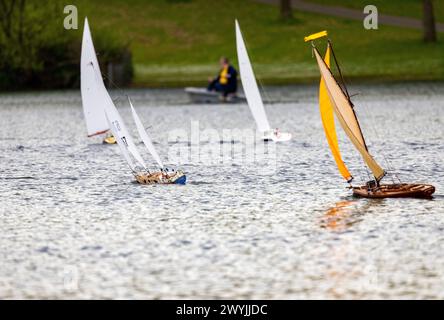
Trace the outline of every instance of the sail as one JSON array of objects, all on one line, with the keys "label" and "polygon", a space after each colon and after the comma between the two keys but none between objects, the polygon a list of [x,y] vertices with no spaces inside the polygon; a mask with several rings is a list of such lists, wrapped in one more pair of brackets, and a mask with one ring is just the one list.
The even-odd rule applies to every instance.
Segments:
[{"label": "sail", "polygon": [[92,136],[106,132],[109,128],[104,112],[103,113],[104,102],[101,95],[97,95],[97,91],[100,84],[104,86],[103,81],[91,36],[88,20],[85,18],[82,44],[81,63],[81,92],[83,108],[87,127],[88,136]]},{"label": "sail", "polygon": [[[81,88],[83,105],[89,136],[95,135],[105,132],[111,128],[113,128],[112,132],[120,146],[124,145],[126,153],[124,153],[125,159],[128,153],[133,155],[140,167],[146,168],[145,162],[140,155],[119,114],[104,84],[95,52],[91,36],[87,19],[85,19],[85,23],[82,46],[81,69]],[[128,163],[133,171],[135,166],[132,164]]]},{"label": "sail", "polygon": [[118,111],[114,105],[112,100],[108,94],[106,94],[107,102],[106,101],[104,112],[107,123],[111,123],[111,130],[117,142],[121,148],[123,148],[135,158],[139,166],[146,170],[146,165],[143,159],[137,149],[134,143],[132,138],[128,132],[125,125],[122,120]]},{"label": "sail", "polygon": [[[334,119],[334,113],[332,105],[330,101],[325,83],[322,77],[321,77],[319,93],[319,98],[320,112],[323,125],[324,129],[327,139],[329,145],[335,161],[341,174],[346,180],[350,182],[353,178],[344,163],[341,156],[339,148]],[[330,47],[328,47],[325,56],[324,60],[326,65],[330,68]]]},{"label": "sail", "polygon": [[[128,165],[133,172],[136,172],[136,165],[130,156],[129,151],[127,148],[127,145],[123,142],[126,140],[116,139],[118,145]],[[118,137],[118,127],[112,124],[111,123],[107,114],[105,110],[105,115],[106,119],[111,131],[115,137]]]},{"label": "sail", "polygon": [[324,61],[315,47],[314,51],[321,74],[324,81],[327,92],[337,117],[343,129],[354,145],[361,154],[365,162],[372,172],[378,182],[385,174],[385,172],[369,153],[365,144],[359,124],[349,100],[344,93],[333,76],[329,68]]},{"label": "sail", "polygon": [[161,169],[162,167],[163,169],[163,164],[154,146],[143,125],[139,117],[136,112],[136,111],[130,99],[128,98],[131,108],[133,117],[139,134],[146,147],[155,160]]},{"label": "sail", "polygon": [[236,37],[237,53],[241,79],[245,95],[249,106],[257,125],[259,131],[264,132],[271,130],[264,108],[263,103],[256,80],[245,45],[239,25],[237,20],[235,21],[236,31]]}]

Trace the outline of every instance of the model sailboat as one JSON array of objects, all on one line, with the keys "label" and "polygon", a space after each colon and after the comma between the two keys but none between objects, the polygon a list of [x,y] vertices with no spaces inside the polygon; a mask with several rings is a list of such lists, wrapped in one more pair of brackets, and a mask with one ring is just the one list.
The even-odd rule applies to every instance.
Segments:
[{"label": "model sailboat", "polygon": [[276,142],[283,141],[287,141],[291,139],[291,134],[281,132],[277,129],[272,130],[267,118],[262,100],[256,80],[247,51],[239,25],[237,20],[235,21],[236,35],[236,39],[237,53],[241,79],[245,95],[246,96],[248,105],[255,120],[258,130],[263,133],[263,140],[267,141],[271,140]]},{"label": "model sailboat", "polygon": [[136,179],[136,181],[142,184],[186,184],[186,175],[181,171],[170,171],[164,168],[164,166],[148,135],[143,126],[130,99],[128,99],[130,104],[134,121],[135,121],[138,132],[143,142],[147,149],[158,164],[158,169],[151,173],[147,168],[146,164],[139,152],[120,115],[112,102],[105,105],[105,117],[112,133],[116,139],[122,154]]},{"label": "model sailboat", "polygon": [[356,114],[351,100],[344,83],[343,84],[344,89],[340,86],[330,69],[330,54],[332,54],[342,80],[342,75],[334,54],[332,45],[329,40],[325,58],[323,59],[314,44],[312,40],[327,36],[327,31],[307,36],[304,41],[311,41],[313,47],[313,51],[317,61],[321,75],[320,91],[319,95],[321,116],[328,143],[341,175],[351,184],[353,178],[343,161],[340,153],[336,134],[333,114],[335,114],[341,126],[350,140],[361,155],[366,165],[372,172],[374,179],[363,186],[355,187],[351,187],[355,196],[371,198],[406,197],[414,197],[427,198],[431,197],[435,190],[433,186],[425,184],[410,184],[404,183],[380,184],[386,173],[386,172],[370,154]]},{"label": "model sailboat", "polygon": [[104,84],[95,53],[90,34],[87,20],[85,20],[85,26],[83,42],[81,67],[82,89],[82,97],[89,137],[112,130],[111,131],[126,161],[137,181],[142,184],[185,184],[186,180],[186,176],[180,171],[169,171],[163,167],[163,165],[130,100],[129,100],[131,107],[134,120],[139,133],[145,145],[159,166],[158,170],[151,172],[147,169],[147,165],[140,154]]},{"label": "model sailboat", "polygon": [[[105,134],[109,131],[109,127],[105,117],[103,103],[97,93],[97,86],[104,86],[103,80],[93,43],[87,17],[85,19],[82,44],[81,63],[81,90],[83,109],[87,127],[88,137]],[[107,134],[102,142],[112,144],[116,143],[115,138]]]}]

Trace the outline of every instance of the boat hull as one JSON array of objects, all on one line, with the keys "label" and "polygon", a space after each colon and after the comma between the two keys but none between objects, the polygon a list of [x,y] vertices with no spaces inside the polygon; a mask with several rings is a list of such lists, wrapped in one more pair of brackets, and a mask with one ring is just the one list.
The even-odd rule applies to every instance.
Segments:
[{"label": "boat hull", "polygon": [[188,95],[190,99],[193,103],[207,103],[211,104],[226,103],[242,103],[246,102],[245,96],[238,94],[229,94],[225,99],[220,92],[209,91],[205,88],[198,88],[190,87],[185,89],[185,91]]},{"label": "boat hull", "polygon": [[353,195],[357,197],[372,198],[432,198],[432,196],[435,191],[435,187],[431,185],[423,184],[386,184],[370,189],[366,186],[354,187],[353,190]]},{"label": "boat hull", "polygon": [[292,136],[290,133],[280,132],[277,134],[274,132],[265,132],[263,137],[262,140],[268,142],[272,141],[275,142],[285,142],[291,140]]},{"label": "boat hull", "polygon": [[177,171],[177,172],[171,175],[166,174],[161,172],[149,173],[139,173],[135,175],[136,181],[140,184],[174,184],[185,185],[186,183],[186,176],[183,172],[179,171]]}]

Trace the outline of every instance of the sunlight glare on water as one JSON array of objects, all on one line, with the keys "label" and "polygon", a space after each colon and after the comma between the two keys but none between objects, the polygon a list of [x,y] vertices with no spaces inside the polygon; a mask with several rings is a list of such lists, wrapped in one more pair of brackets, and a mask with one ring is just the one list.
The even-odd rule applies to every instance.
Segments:
[{"label": "sunlight glare on water", "polygon": [[[337,170],[328,149],[318,111],[316,86],[266,88],[272,101],[266,107],[271,125],[293,134],[293,141],[276,145],[277,159],[275,174],[263,174],[259,165],[238,166],[234,163],[211,165],[195,161],[183,164],[189,183],[185,186],[143,186],[135,183],[117,147],[102,145],[100,137],[87,139],[79,92],[17,93],[0,95],[0,222],[0,298],[241,298],[264,299],[321,298],[444,298],[444,92],[443,84],[393,84],[351,87],[358,114],[372,154],[387,168],[387,160],[403,181],[432,183],[437,189],[434,200],[400,199],[369,200],[352,198]],[[247,105],[192,105],[181,90],[129,90],[130,95],[162,158],[168,164],[168,133],[173,129],[191,130],[191,121],[199,121],[200,128],[229,129],[250,129],[255,127]],[[367,174],[356,152],[339,132],[340,143],[344,159],[359,182],[367,180]],[[119,109],[133,136],[137,137],[129,108],[120,102]],[[154,166],[154,161],[144,152],[145,159]]]}]

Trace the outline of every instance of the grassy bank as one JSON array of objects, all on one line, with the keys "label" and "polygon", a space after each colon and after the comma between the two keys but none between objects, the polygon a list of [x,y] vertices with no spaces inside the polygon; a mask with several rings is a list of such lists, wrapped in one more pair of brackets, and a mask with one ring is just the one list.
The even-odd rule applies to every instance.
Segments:
[{"label": "grassy bank", "polygon": [[[217,58],[222,55],[232,57],[236,65],[234,19],[238,17],[257,76],[264,84],[307,82],[318,78],[318,72],[309,46],[302,41],[305,35],[325,29],[329,31],[346,76],[360,79],[405,80],[444,80],[444,41],[442,33],[438,44],[425,44],[421,42],[421,31],[382,26],[376,31],[365,31],[360,22],[319,15],[295,12],[296,20],[291,23],[283,23],[277,20],[278,12],[277,7],[252,1],[220,0],[216,1],[198,0],[129,0],[125,1],[113,0],[76,0],[81,15],[88,15],[93,34],[103,31],[111,32],[124,42],[130,42],[135,69],[134,86],[177,86],[202,84],[217,71]],[[399,3],[406,0],[393,0]]]},{"label": "grassy bank", "polygon": [[[374,0],[370,1],[366,0],[304,0],[308,2],[334,6],[342,6],[359,10],[362,10],[366,5],[370,4],[374,5],[378,8],[378,12],[381,14],[410,17],[413,18],[422,19],[422,0]],[[440,0],[435,0],[433,3],[435,11],[435,17],[438,22],[444,22],[444,2]]]}]

